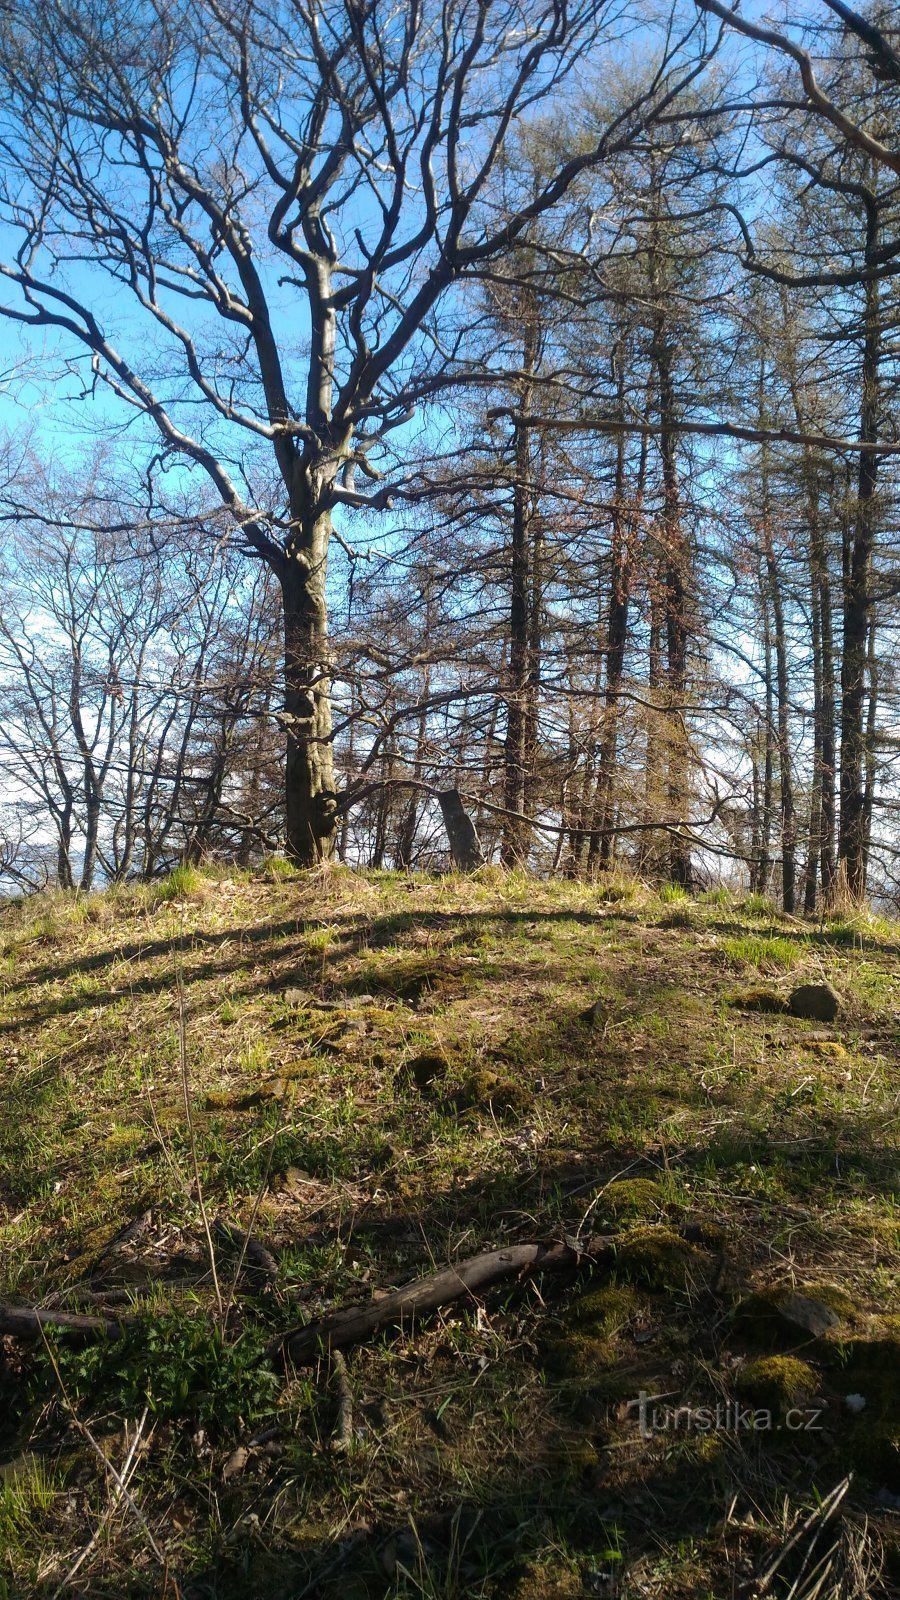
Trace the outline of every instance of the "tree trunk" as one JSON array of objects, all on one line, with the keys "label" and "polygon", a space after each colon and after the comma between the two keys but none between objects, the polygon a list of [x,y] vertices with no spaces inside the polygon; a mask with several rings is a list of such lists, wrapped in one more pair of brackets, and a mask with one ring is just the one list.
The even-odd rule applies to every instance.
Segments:
[{"label": "tree trunk", "polygon": [[[655,329],[654,352],[658,378],[661,431],[659,445],[662,464],[664,501],[664,594],[667,665],[668,734],[667,741],[667,802],[672,823],[686,817],[688,806],[688,747],[685,699],[687,686],[688,602],[687,584],[690,558],[682,523],[680,493],[676,458],[675,401],[671,347],[667,339],[664,321],[660,316]],[[673,882],[690,890],[693,876],[689,844],[679,833],[669,833],[669,873]]]},{"label": "tree trunk", "polygon": [[876,770],[875,756],[878,702],[878,676],[876,646],[876,629],[875,616],[870,619],[867,656],[868,670],[868,703],[866,727],[865,780],[863,803],[863,893],[867,886],[870,847],[875,794]]},{"label": "tree trunk", "polygon": [[332,857],[337,825],[337,800],[334,777],[325,583],[330,517],[327,513],[318,517],[307,538],[290,546],[279,569],[284,617],[284,720],[287,738],[285,780],[285,831],[287,856],[304,867]]},{"label": "tree trunk", "polygon": [[458,790],[454,788],[439,793],[438,798],[448,838],[453,865],[460,871],[473,871],[484,864],[484,854],[474,824],[464,808]]},{"label": "tree trunk", "polygon": [[764,488],[764,530],[766,569],[772,608],[778,700],[778,742],[782,859],[782,901],[784,911],[792,915],[796,907],[796,832],[792,764],[789,735],[789,698],[787,648],[780,574],[773,547]]},{"label": "tree trunk", "polygon": [[[525,813],[528,726],[530,601],[530,525],[532,510],[531,460],[531,432],[526,423],[517,418],[515,422],[513,499],[510,556],[509,666],[506,705],[507,726],[504,753],[504,804],[509,812]],[[512,816],[504,819],[500,862],[508,868],[520,864],[527,851],[527,834],[522,822]],[[527,306],[524,325],[523,371],[527,376],[534,372],[537,351],[534,308]],[[532,386],[526,381],[522,384],[519,399],[522,412],[527,414],[531,404]]]},{"label": "tree trunk", "polygon": [[[634,524],[640,515],[646,471],[648,435],[642,437],[638,477],[633,506],[625,513],[625,435],[620,435],[617,458],[615,495],[613,507],[611,556],[612,570],[607,619],[605,698],[598,761],[594,822],[588,859],[589,870],[596,864],[605,871],[610,865],[614,835],[610,826],[613,803],[613,779],[617,747],[621,692],[628,635],[629,611],[633,563]],[[620,409],[624,417],[624,363],[620,362]]]},{"label": "tree trunk", "polygon": [[[846,554],[843,601],[843,630],[840,789],[840,816],[838,858],[850,896],[860,900],[865,892],[865,761],[867,740],[864,719],[870,603],[870,567],[875,540],[878,457],[873,449],[860,451],[858,472],[855,529]],[[873,277],[866,281],[860,422],[860,442],[873,444],[878,438],[881,339],[878,280]],[[867,206],[866,266],[875,265],[879,233],[878,207],[873,201]]]}]

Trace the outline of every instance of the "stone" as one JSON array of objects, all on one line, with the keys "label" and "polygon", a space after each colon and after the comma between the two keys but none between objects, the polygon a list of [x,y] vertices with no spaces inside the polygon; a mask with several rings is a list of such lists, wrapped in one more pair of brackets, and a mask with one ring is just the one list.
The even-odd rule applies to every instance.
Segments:
[{"label": "stone", "polygon": [[227,1482],[231,1477],[238,1475],[243,1472],[250,1458],[250,1450],[240,1445],[229,1456],[222,1469],[222,1479]]},{"label": "stone", "polygon": [[308,1171],[295,1166],[289,1166],[288,1168],[274,1177],[271,1184],[272,1189],[277,1192],[293,1193],[316,1181]]},{"label": "stone", "polygon": [[787,1007],[783,995],[770,986],[755,986],[740,992],[733,997],[732,1002],[735,1006],[747,1011],[777,1014],[785,1011]]},{"label": "stone", "polygon": [[579,1020],[583,1021],[592,1027],[604,1028],[609,1018],[609,1006],[605,999],[600,997],[585,1008],[579,1015]]},{"label": "stone", "polygon": [[826,982],[801,984],[791,992],[788,1003],[788,1009],[793,1016],[824,1022],[833,1022],[842,1006],[841,998],[831,985]]},{"label": "stone", "polygon": [[796,1344],[804,1335],[809,1339],[820,1338],[841,1321],[839,1313],[822,1299],[784,1288],[753,1293],[740,1303],[735,1314],[735,1325],[747,1335],[767,1343],[788,1341]]},{"label": "stone", "polygon": [[654,1289],[683,1289],[689,1286],[701,1275],[709,1260],[704,1253],[670,1229],[663,1227],[638,1228],[620,1238],[615,1247],[617,1271],[629,1281]]},{"label": "stone", "polygon": [[735,1388],[738,1395],[755,1406],[768,1410],[779,1417],[815,1392],[817,1381],[815,1373],[805,1362],[789,1356],[774,1355],[747,1363],[736,1375]]}]

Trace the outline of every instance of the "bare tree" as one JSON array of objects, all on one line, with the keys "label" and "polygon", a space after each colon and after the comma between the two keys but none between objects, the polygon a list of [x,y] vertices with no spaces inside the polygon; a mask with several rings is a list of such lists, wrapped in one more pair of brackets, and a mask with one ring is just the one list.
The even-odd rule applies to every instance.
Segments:
[{"label": "bare tree", "polygon": [[[565,194],[577,177],[639,140],[704,65],[709,53],[693,12],[646,23],[651,72],[586,146],[561,161],[536,194],[522,194],[501,218],[493,210],[491,180],[510,134],[539,102],[546,112],[576,63],[614,63],[634,23],[629,9],[609,0],[421,1],[393,10],[341,0],[323,4],[148,0],[113,8],[53,1],[38,11],[15,0],[0,21],[3,174],[0,213],[11,243],[1,269],[11,297],[0,311],[30,328],[56,330],[66,351],[87,351],[92,377],[157,427],[165,455],[195,463],[209,476],[249,552],[269,563],[281,586],[284,620],[287,847],[296,860],[309,863],[333,850],[338,807],[333,760],[326,588],[328,554],[338,507],[385,508],[391,496],[386,482],[361,493],[355,476],[377,481],[391,434],[401,443],[411,411],[471,370],[464,339],[440,323],[462,279],[483,269]],[[132,299],[138,321],[110,315],[103,274]]]}]

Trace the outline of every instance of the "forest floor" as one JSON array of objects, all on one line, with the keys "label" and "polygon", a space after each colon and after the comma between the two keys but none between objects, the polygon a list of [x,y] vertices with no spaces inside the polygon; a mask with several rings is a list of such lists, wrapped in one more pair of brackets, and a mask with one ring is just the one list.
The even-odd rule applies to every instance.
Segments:
[{"label": "forest floor", "polygon": [[[254,875],[178,872],[160,885],[8,904],[0,913],[0,1302],[135,1317],[119,1340],[49,1332],[32,1342],[0,1339],[0,1597],[48,1595],[449,1600],[453,1597],[837,1597],[900,1595],[900,925],[859,912],[812,922],[782,916],[758,897],[657,895],[637,882],[541,883],[488,868],[468,880],[329,870],[301,876],[277,861]],[[515,1279],[346,1352],[353,1429],[336,1449],[335,1374],[314,1366],[275,1371],[266,1348],[278,1332],[496,1245],[594,1234],[611,1241],[602,1265]],[[218,1307],[203,1216],[248,1228],[278,1261],[274,1286],[215,1243]],[[779,1008],[796,983],[826,979],[844,999],[833,1025],[802,1020]]]}]

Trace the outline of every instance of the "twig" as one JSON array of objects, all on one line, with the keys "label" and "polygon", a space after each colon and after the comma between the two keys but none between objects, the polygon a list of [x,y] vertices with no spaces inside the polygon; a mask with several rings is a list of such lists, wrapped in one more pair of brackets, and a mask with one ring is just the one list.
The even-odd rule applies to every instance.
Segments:
[{"label": "twig", "polygon": [[824,1525],[831,1518],[845,1496],[852,1481],[852,1475],[848,1475],[827,1495],[820,1505],[801,1522],[770,1564],[758,1578],[751,1580],[745,1587],[745,1593],[753,1592],[758,1596],[764,1596],[768,1591],[779,1569],[787,1556],[805,1536],[819,1523],[816,1538]]},{"label": "twig", "polygon": [[132,1496],[122,1476],[109,1460],[86,1425],[78,1415],[70,1399],[52,1348],[41,1330],[41,1334],[47,1354],[55,1374],[65,1408],[78,1432],[83,1436],[105,1471],[109,1473],[142,1529],[153,1554],[161,1566],[166,1567],[166,1558],[155,1539],[144,1514]]},{"label": "twig", "polygon": [[[55,1590],[51,1600],[57,1600],[76,1574],[98,1543],[101,1533],[111,1519],[122,1495],[122,1489],[116,1484],[106,1512],[89,1540],[79,1553]],[[136,1468],[135,1457],[142,1435],[149,1408],[145,1407],[120,1473],[121,1485],[126,1488]]]}]

